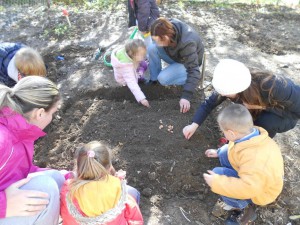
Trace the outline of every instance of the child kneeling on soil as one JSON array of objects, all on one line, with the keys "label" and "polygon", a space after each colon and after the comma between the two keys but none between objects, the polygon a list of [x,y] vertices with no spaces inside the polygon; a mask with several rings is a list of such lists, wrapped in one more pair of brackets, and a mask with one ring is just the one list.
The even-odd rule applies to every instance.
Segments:
[{"label": "child kneeling on soil", "polygon": [[255,212],[255,205],[266,205],[273,202],[278,197],[282,190],[284,170],[283,159],[279,147],[268,135],[267,131],[260,127],[255,127],[250,113],[245,106],[238,104],[232,104],[221,111],[217,119],[220,128],[229,142],[217,150],[212,149],[208,149],[205,153],[207,157],[218,157],[222,167],[217,167],[207,173],[203,174],[206,183],[210,186],[212,191],[220,195],[223,201],[218,201],[213,210],[213,214],[217,216],[221,216],[221,214],[217,215],[218,211],[229,211],[229,215],[224,224],[232,225],[237,224],[248,224],[254,221],[257,216]]},{"label": "child kneeling on soil", "polygon": [[124,47],[114,50],[111,55],[111,63],[113,67],[115,80],[122,85],[127,85],[135,97],[138,102],[147,107],[150,106],[144,94],[141,90],[138,84],[140,82],[144,82],[145,80],[143,74],[147,68],[148,64],[144,61],[146,54],[146,47],[143,41],[139,39],[134,39],[127,42]]},{"label": "child kneeling on soil", "polygon": [[40,54],[35,50],[20,43],[0,43],[0,83],[1,83],[9,87],[13,87],[20,79],[26,76],[33,75],[42,76],[46,76],[46,68],[43,60]]},{"label": "child kneeling on soil", "polygon": [[75,177],[65,182],[61,192],[61,216],[63,220],[63,225],[101,224],[110,225],[130,225],[132,224],[139,225],[143,224],[143,219],[138,205],[139,199],[139,192],[134,188],[127,185],[124,179],[124,174],[116,174],[111,162],[110,154],[108,148],[96,140],[82,146],[76,151],[75,170]]}]

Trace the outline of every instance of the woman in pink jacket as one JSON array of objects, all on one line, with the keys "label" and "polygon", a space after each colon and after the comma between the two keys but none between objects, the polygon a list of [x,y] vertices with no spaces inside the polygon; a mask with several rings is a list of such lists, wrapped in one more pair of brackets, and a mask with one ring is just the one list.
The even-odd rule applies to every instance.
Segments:
[{"label": "woman in pink jacket", "polygon": [[20,224],[25,225],[33,224],[38,225],[57,225],[59,216],[59,190],[64,181],[64,177],[60,172],[53,170],[41,169],[33,164],[34,145],[34,141],[45,134],[42,130],[51,122],[53,114],[57,111],[59,103],[59,92],[55,84],[46,78],[35,76],[29,76],[22,79],[12,88],[0,84],[0,191],[0,225]]},{"label": "woman in pink jacket", "polygon": [[136,196],[133,196],[130,192],[135,188],[128,189],[126,181],[121,178],[114,176],[115,171],[112,166],[109,150],[106,146],[97,141],[93,141],[82,146],[76,151],[75,162],[75,178],[66,181],[61,192],[61,216],[63,220],[63,225],[83,225],[87,224],[104,225],[143,225],[143,218],[136,200]]},{"label": "woman in pink jacket", "polygon": [[122,85],[127,85],[135,97],[138,102],[147,107],[150,106],[144,94],[138,84],[140,79],[144,79],[143,72],[147,69],[147,65],[144,60],[146,55],[146,47],[143,41],[139,39],[134,39],[128,41],[125,45],[125,47],[120,48],[113,51],[111,55],[111,63],[113,67],[115,80]]}]

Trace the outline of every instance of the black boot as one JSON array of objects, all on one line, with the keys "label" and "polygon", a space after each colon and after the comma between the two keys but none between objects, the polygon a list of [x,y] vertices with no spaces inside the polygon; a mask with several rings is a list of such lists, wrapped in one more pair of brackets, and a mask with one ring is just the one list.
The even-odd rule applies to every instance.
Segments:
[{"label": "black boot", "polygon": [[146,82],[146,85],[151,86],[149,85],[154,85],[158,84],[158,81],[154,81],[150,80]]},{"label": "black boot", "polygon": [[242,210],[233,210],[225,221],[225,224],[228,225],[248,225],[255,221],[257,217],[256,210],[256,208],[254,204],[249,204],[247,207]]}]

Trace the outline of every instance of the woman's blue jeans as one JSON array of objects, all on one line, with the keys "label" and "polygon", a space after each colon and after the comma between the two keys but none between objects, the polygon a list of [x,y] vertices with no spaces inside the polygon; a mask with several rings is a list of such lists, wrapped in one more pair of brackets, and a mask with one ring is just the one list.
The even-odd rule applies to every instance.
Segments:
[{"label": "woman's blue jeans", "polygon": [[[228,159],[228,149],[227,147],[225,148],[221,148],[219,152],[219,160],[222,167],[217,167],[213,169],[213,172],[217,173],[215,174],[224,175],[230,177],[239,177],[237,171],[233,169]],[[232,206],[232,207],[240,209],[244,209],[249,203],[253,203],[252,202],[249,198],[249,200],[243,200],[231,198],[225,196],[221,196],[222,200],[228,205]]]},{"label": "woman's blue jeans", "polygon": [[[187,73],[186,69],[184,65],[176,62],[168,56],[163,47],[158,47],[154,41],[148,46],[147,52],[148,50],[149,64],[150,76],[150,80],[154,81],[158,80],[161,85],[184,85],[186,81],[187,77]],[[167,63],[169,64],[166,68],[162,69],[162,65],[161,60],[163,60]]]}]

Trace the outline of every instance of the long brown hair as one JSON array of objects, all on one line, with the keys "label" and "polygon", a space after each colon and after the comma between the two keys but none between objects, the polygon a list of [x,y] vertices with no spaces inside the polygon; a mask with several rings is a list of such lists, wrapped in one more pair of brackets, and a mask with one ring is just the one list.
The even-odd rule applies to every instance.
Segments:
[{"label": "long brown hair", "polygon": [[[287,85],[287,82],[285,78],[281,76],[275,75],[269,72],[265,71],[260,71],[254,68],[250,68],[251,77],[252,77],[250,86],[245,90],[242,92],[237,94],[237,100],[241,101],[250,105],[258,105],[264,107],[270,107],[272,108],[277,107],[284,108],[284,107],[281,102],[280,102],[274,98],[273,94],[273,90],[276,84],[276,80],[281,82],[285,85]],[[251,113],[254,117],[258,115],[262,110],[250,110]],[[268,96],[267,98],[263,98],[262,93],[264,91],[268,92]]]},{"label": "long brown hair", "polygon": [[111,165],[111,159],[109,150],[107,146],[97,141],[93,141],[78,148],[75,154],[75,165],[76,177],[70,184],[70,191],[68,195],[69,198],[72,199],[74,195],[79,189],[79,188],[88,183],[92,181],[95,181],[103,179],[107,179],[109,174],[108,170],[110,169]]},{"label": "long brown hair", "polygon": [[164,17],[160,17],[153,22],[150,28],[151,37],[152,36],[157,36],[162,40],[166,40],[165,36],[167,36],[168,37],[170,41],[169,45],[171,46],[175,46],[176,45],[175,41],[174,43],[175,31],[171,22],[165,18]]}]

